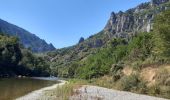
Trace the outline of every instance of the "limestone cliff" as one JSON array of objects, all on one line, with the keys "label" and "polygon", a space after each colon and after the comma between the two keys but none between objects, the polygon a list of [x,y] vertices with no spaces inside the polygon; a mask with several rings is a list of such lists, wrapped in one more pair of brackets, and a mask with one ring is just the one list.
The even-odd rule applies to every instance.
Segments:
[{"label": "limestone cliff", "polygon": [[104,29],[105,31],[110,33],[109,35],[116,37],[123,37],[125,38],[130,35],[133,35],[140,32],[150,32],[152,29],[153,22],[154,16],[161,12],[170,8],[170,4],[169,0],[152,0],[151,2],[143,3],[134,8],[128,10],[124,12],[121,11],[117,13],[112,12],[111,15],[110,19],[109,19],[107,24]]}]

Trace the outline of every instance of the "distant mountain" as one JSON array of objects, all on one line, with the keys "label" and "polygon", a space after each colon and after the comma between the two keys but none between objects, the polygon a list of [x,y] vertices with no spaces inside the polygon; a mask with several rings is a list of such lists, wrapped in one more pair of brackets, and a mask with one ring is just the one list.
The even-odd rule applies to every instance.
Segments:
[{"label": "distant mountain", "polygon": [[34,34],[31,33],[24,29],[12,24],[0,19],[0,32],[3,33],[7,34],[11,36],[15,36],[19,38],[21,43],[27,48],[32,48],[30,49],[34,52],[45,52],[55,50],[55,47],[51,44],[46,43],[46,41],[41,39]]}]

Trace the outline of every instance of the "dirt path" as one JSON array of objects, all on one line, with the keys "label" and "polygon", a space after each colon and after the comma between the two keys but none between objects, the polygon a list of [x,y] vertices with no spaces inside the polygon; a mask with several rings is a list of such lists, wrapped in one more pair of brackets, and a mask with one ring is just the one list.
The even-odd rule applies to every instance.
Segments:
[{"label": "dirt path", "polygon": [[128,92],[118,91],[110,89],[94,86],[90,86],[84,85],[86,86],[83,86],[80,88],[76,90],[75,89],[75,94],[69,98],[71,99],[69,100],[168,100],[166,99],[160,98],[149,96],[137,94]]}]

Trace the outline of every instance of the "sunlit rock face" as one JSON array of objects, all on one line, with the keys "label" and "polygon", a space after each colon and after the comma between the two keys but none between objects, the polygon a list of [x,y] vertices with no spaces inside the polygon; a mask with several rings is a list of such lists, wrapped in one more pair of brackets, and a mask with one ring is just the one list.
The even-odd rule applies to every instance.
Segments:
[{"label": "sunlit rock face", "polygon": [[168,2],[170,0],[152,0],[151,3],[152,6],[160,5],[160,4]]},{"label": "sunlit rock face", "polygon": [[154,17],[161,12],[165,10],[170,9],[169,5],[165,5],[165,3],[169,2],[169,0],[153,0],[150,2],[143,3],[134,8],[128,10],[124,12],[121,11],[117,13],[112,12],[110,18],[107,23],[104,29],[107,33],[108,31],[112,37],[125,37],[125,38],[129,36],[129,35],[133,35],[142,32],[150,32],[152,30],[153,22]]}]

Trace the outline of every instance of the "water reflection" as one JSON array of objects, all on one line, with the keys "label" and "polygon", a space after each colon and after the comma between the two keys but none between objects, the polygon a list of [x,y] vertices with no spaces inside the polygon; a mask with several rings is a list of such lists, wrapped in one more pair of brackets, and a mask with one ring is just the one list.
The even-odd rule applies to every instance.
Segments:
[{"label": "water reflection", "polygon": [[48,86],[50,86],[56,83],[56,81],[43,80],[35,78],[34,79],[28,78],[23,78],[19,79],[15,78],[12,78],[8,79],[0,79],[0,100],[12,100],[16,98],[24,95],[32,91]]}]

